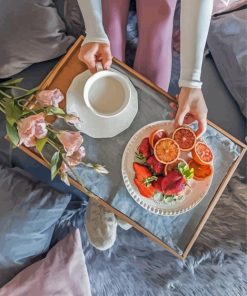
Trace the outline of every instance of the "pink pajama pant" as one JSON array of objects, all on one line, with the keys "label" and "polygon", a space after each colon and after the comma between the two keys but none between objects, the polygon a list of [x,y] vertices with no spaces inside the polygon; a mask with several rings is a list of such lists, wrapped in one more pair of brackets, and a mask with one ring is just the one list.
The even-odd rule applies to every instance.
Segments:
[{"label": "pink pajama pant", "polygon": [[[170,82],[172,62],[172,42],[173,20],[177,0],[136,0],[139,38],[137,50],[133,68],[151,80],[163,89],[167,90]],[[130,0],[102,0],[103,16],[104,26],[111,43],[112,55],[123,61],[125,60],[126,34],[126,30],[128,15]]]}]

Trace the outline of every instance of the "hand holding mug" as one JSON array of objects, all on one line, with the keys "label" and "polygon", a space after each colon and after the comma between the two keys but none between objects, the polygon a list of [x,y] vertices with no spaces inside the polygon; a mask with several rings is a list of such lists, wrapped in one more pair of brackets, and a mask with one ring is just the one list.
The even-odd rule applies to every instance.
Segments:
[{"label": "hand holding mug", "polygon": [[97,62],[101,62],[105,70],[109,69],[111,65],[112,61],[112,57],[110,48],[110,44],[104,43],[91,42],[81,46],[81,48],[78,57],[82,62],[86,64],[91,73],[95,73],[97,72],[96,68],[96,64]]}]

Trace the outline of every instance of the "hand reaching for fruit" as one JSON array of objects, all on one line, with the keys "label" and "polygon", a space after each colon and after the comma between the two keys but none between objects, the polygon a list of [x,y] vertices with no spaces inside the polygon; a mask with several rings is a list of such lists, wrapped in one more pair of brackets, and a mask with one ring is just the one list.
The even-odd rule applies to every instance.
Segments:
[{"label": "hand reaching for fruit", "polygon": [[176,111],[173,115],[175,118],[175,128],[184,124],[190,124],[195,121],[199,122],[198,123],[198,128],[196,132],[195,132],[197,137],[201,136],[206,130],[207,126],[207,115],[208,111],[201,89],[196,88],[192,88],[182,87],[178,97],[178,105],[172,102],[171,107]]}]

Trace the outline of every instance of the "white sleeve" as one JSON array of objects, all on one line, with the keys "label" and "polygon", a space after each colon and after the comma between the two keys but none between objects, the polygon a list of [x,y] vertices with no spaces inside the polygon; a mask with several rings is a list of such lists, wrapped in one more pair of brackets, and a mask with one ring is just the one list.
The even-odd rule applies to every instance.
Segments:
[{"label": "white sleeve", "polygon": [[211,18],[213,5],[213,0],[181,0],[181,67],[179,85],[180,87],[184,87],[201,88],[202,83],[200,79],[201,75],[201,71],[203,56]]},{"label": "white sleeve", "polygon": [[86,33],[87,33],[86,37],[83,42],[83,44],[85,44],[91,42],[95,42],[108,43],[109,45],[109,40],[104,30],[102,18],[102,9],[101,0],[77,0],[85,23]]}]

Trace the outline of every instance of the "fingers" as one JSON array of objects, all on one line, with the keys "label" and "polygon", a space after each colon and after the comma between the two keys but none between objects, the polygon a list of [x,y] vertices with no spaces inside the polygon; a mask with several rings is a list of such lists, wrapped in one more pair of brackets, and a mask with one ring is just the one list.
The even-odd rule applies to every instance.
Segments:
[{"label": "fingers", "polygon": [[86,64],[88,68],[91,73],[95,73],[96,71],[96,51],[94,47],[89,48],[88,44],[84,45],[86,46],[82,46],[78,57],[82,62]]},{"label": "fingers", "polygon": [[194,123],[192,122],[195,122],[195,120],[194,116],[189,113],[185,116],[184,123],[184,124],[188,124],[187,125]]},{"label": "fingers", "polygon": [[188,108],[185,108],[181,109],[179,107],[175,118],[175,124],[174,122],[175,127],[177,127],[183,125],[186,114],[189,112]]},{"label": "fingers", "polygon": [[207,118],[205,117],[198,119],[198,128],[196,132],[195,132],[197,137],[199,137],[206,131],[207,127]]},{"label": "fingers", "polygon": [[173,103],[169,103],[169,105],[173,110],[177,111],[178,107],[178,105],[176,103],[172,102]]},{"label": "fingers", "polygon": [[103,67],[106,71],[107,70],[110,68],[112,61],[112,57],[110,49],[110,47],[104,47],[102,51],[102,56],[101,54]]}]

